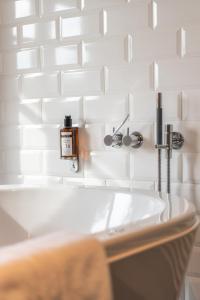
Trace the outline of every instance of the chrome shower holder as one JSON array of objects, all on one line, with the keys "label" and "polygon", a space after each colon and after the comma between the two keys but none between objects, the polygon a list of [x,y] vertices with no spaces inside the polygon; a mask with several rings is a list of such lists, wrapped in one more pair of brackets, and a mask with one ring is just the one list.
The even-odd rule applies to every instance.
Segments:
[{"label": "chrome shower holder", "polygon": [[[179,150],[183,147],[184,143],[184,139],[183,135],[179,132],[173,132],[172,129],[173,128],[172,125],[168,124],[167,123],[165,133],[166,135],[165,144],[157,144],[154,146],[158,149],[173,150]],[[170,135],[170,140],[168,139],[168,135]]]}]

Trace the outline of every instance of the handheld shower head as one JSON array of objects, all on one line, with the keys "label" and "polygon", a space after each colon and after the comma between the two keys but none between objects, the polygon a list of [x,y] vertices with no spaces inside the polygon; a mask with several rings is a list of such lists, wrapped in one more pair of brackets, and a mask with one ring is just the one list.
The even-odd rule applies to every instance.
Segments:
[{"label": "handheld shower head", "polygon": [[163,125],[162,108],[162,94],[160,93],[158,93],[157,104],[157,117],[156,126],[157,142],[156,140],[157,145],[162,145],[163,141]]}]

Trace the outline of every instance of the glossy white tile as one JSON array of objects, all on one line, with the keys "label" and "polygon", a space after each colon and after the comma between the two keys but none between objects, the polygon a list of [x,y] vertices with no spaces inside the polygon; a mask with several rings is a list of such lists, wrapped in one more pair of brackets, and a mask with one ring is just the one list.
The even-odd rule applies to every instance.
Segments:
[{"label": "glossy white tile", "polygon": [[200,38],[198,33],[199,33],[200,28],[200,24],[198,25],[193,26],[188,25],[184,27],[185,32],[186,36],[185,43],[185,56],[188,57],[199,57],[200,55]]},{"label": "glossy white tile", "polygon": [[27,126],[22,129],[22,148],[27,149],[54,149],[58,150],[59,148],[59,127],[57,126],[46,126],[36,125],[34,126]]},{"label": "glossy white tile", "polygon": [[85,130],[82,130],[82,134],[80,142],[82,142],[82,143],[86,149],[86,150],[91,151],[103,150],[104,149],[104,145],[103,138],[104,140],[105,130],[104,125],[100,124],[89,124],[85,125]]},{"label": "glossy white tile", "polygon": [[22,174],[33,175],[33,174],[37,175],[41,175],[42,167],[42,152],[40,151],[20,150],[9,150],[11,151],[6,151],[5,156],[5,165],[6,171],[12,174]]},{"label": "glossy white tile", "polygon": [[83,46],[83,62],[85,65],[92,66],[98,66],[108,65],[106,66],[114,65],[118,65],[122,64],[127,63],[128,57],[127,49],[128,47],[127,42],[128,44],[127,38],[123,37],[114,37],[110,38],[107,38],[102,40],[102,39],[94,42],[94,41],[88,43],[84,43]]},{"label": "glossy white tile", "polygon": [[24,76],[22,82],[23,94],[23,98],[25,99],[29,98],[50,97],[54,97],[59,96],[59,92],[58,73],[56,72],[54,73],[38,73],[27,75]]},{"label": "glossy white tile", "polygon": [[176,60],[172,61],[171,60],[163,61],[159,61],[158,64],[158,72],[159,76],[158,81],[158,86],[159,90],[166,89],[179,90],[183,89],[183,87],[186,89],[194,89],[198,89],[200,82],[199,77],[200,79],[200,59],[193,59],[195,58],[191,59],[180,60]]},{"label": "glossy white tile", "polygon": [[150,28],[147,30],[139,30],[133,33],[133,42],[132,51],[133,61],[142,61],[146,60],[148,61],[160,59],[169,59],[169,58],[173,59],[177,57],[177,31],[174,27],[171,30],[167,28],[163,30],[153,30]]},{"label": "glossy white tile", "polygon": [[72,17],[64,18],[62,18],[61,23],[61,35],[62,39],[69,38],[80,36],[98,36],[100,33],[100,25],[99,14],[91,13],[90,14]]},{"label": "glossy white tile", "polygon": [[181,123],[180,130],[179,130],[183,135],[183,136],[187,137],[185,141],[184,145],[182,149],[183,152],[192,153],[199,153],[200,151],[200,138],[199,140],[200,131],[199,122],[195,122],[189,121],[191,122],[185,122]]},{"label": "glossy white tile", "polygon": [[119,5],[127,3],[126,2],[126,0],[85,0],[84,3],[85,1],[84,8],[86,9],[103,8],[111,6]]},{"label": "glossy white tile", "polygon": [[100,70],[76,70],[74,71],[63,72],[62,74],[62,78],[61,82],[62,88],[62,95],[67,96],[71,96],[92,95],[97,93],[101,93],[103,85],[102,71]]},{"label": "glossy white tile", "polygon": [[[144,181],[151,181],[156,179],[157,177],[157,156],[155,150],[154,152],[147,151],[149,152],[134,151],[131,155],[131,178],[135,180]],[[174,152],[171,162],[171,177],[173,182],[179,182],[181,179],[181,175],[180,171],[181,167],[181,155],[179,154],[175,154]],[[163,180],[166,180],[167,176],[167,162],[163,155],[162,165],[163,175]]]},{"label": "glossy white tile", "polygon": [[65,115],[71,115],[73,122],[74,123],[78,123],[83,119],[82,106],[82,99],[79,97],[71,97],[73,98],[52,99],[43,99],[42,110],[43,117],[43,121],[46,123],[54,123],[63,124],[63,120]]},{"label": "glossy white tile", "polygon": [[50,21],[35,23],[26,24],[22,25],[22,43],[26,44],[27,43],[41,43],[43,44],[44,42],[51,41],[56,39],[56,21],[54,20],[50,20]]},{"label": "glossy white tile", "polygon": [[16,75],[12,75],[14,76],[0,76],[0,95],[1,99],[6,100],[8,100],[19,99],[21,95],[20,86],[20,76]]},{"label": "glossy white tile", "polygon": [[39,49],[35,48],[33,49],[29,49],[16,52],[12,51],[13,52],[8,52],[4,54],[4,72],[7,73],[13,73],[22,71],[32,71],[39,70]]},{"label": "glossy white tile", "polygon": [[199,183],[200,181],[200,175],[199,171],[200,163],[200,155],[197,153],[187,153],[183,154],[183,182],[190,183],[190,182],[195,183]]},{"label": "glossy white tile", "polygon": [[0,139],[1,141],[0,148],[4,149],[19,148],[21,147],[22,138],[21,137],[21,131],[22,131],[21,127],[17,126],[1,126],[0,131]]},{"label": "glossy white tile", "polygon": [[94,96],[84,97],[84,117],[87,123],[88,122],[102,122],[119,121],[126,117],[126,116],[128,112],[128,97],[124,95],[114,95],[112,96]]},{"label": "glossy white tile", "polygon": [[7,1],[2,1],[2,22],[5,23],[11,23],[16,21],[22,18],[25,18],[35,16],[37,15],[37,10],[36,1],[38,0],[15,0],[11,1],[9,0]]},{"label": "glossy white tile", "polygon": [[45,15],[54,14],[52,13],[57,13],[68,12],[77,8],[78,8],[78,0],[43,0],[43,14]]},{"label": "glossy white tile", "polygon": [[176,27],[176,28],[189,24],[198,24],[200,21],[200,17],[198,13],[198,12],[200,8],[200,4],[198,0],[193,0],[191,6],[191,2],[186,0],[175,0],[177,1],[171,0],[165,1],[161,0],[163,1],[159,1],[157,9],[158,13],[158,27],[162,27],[160,28],[167,27]]},{"label": "glossy white tile", "polygon": [[5,26],[0,28],[0,48],[7,48],[16,46],[18,41],[17,38],[18,37],[17,30],[17,26]]},{"label": "glossy white tile", "polygon": [[141,29],[147,29],[148,27],[148,1],[144,0],[146,1],[134,1],[122,6],[109,8],[107,10],[107,19],[108,35],[115,35],[132,33],[136,30]]},{"label": "glossy white tile", "polygon": [[200,121],[200,90],[196,89],[198,90],[184,90],[182,93],[182,116],[183,120],[190,121]]},{"label": "glossy white tile", "polygon": [[98,178],[115,179],[113,178],[125,179],[129,179],[129,154],[124,153],[120,151],[112,151],[108,152],[91,152],[89,157],[87,161],[85,161],[85,177],[94,178],[92,177]]},{"label": "glossy white tile", "polygon": [[41,101],[38,99],[34,99],[32,100],[25,100],[19,103],[20,102],[14,101],[7,101],[3,103],[4,105],[3,123],[11,125],[10,124],[14,125],[18,124],[23,125],[36,124],[40,124],[42,121],[42,110]]},{"label": "glossy white tile", "polygon": [[57,47],[53,46],[45,46],[43,49],[44,53],[43,51],[44,59],[43,57],[44,64],[44,68],[59,67],[63,67],[67,66],[78,65],[79,61],[78,60],[78,45],[67,45],[65,46],[61,46]]},{"label": "glossy white tile", "polygon": [[153,87],[151,77],[151,65],[147,63],[134,63],[134,64],[126,66],[127,67],[110,67],[108,70],[108,92],[116,93],[123,92],[143,91],[144,90],[153,89]]},{"label": "glossy white tile", "polygon": [[[133,92],[133,93],[129,95],[130,109],[130,117],[132,121],[145,121],[154,122],[156,117],[157,94],[158,93],[152,92]],[[169,91],[171,92],[163,92],[162,95],[163,114],[163,118],[165,122],[170,121],[177,121],[181,120],[181,93],[177,92]]]}]

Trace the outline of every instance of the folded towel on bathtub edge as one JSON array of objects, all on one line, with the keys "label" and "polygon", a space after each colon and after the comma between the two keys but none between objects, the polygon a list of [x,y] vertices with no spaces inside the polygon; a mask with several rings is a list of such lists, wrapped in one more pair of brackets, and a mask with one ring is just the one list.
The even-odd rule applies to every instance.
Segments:
[{"label": "folded towel on bathtub edge", "polygon": [[46,237],[24,242],[14,246],[4,248],[0,250],[0,300],[111,300],[112,296],[110,278],[108,267],[104,250],[102,244],[94,238],[88,237],[70,237],[64,233],[58,233]]}]

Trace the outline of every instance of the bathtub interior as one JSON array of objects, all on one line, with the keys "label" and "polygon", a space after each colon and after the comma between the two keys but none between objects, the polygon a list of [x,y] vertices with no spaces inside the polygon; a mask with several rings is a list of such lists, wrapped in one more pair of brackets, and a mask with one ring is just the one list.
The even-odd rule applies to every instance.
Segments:
[{"label": "bathtub interior", "polygon": [[[92,234],[108,230],[131,223],[147,219],[153,216],[159,216],[164,209],[164,202],[152,196],[147,193],[141,192],[131,192],[123,190],[94,188],[56,187],[14,187],[10,188],[0,188],[0,212],[3,217],[0,218],[1,225],[0,228],[0,245],[12,243],[12,235],[13,237],[13,243],[17,240],[22,240],[28,237],[33,237],[61,230],[66,230],[70,233]],[[4,231],[9,238],[5,239],[3,235]]]}]

